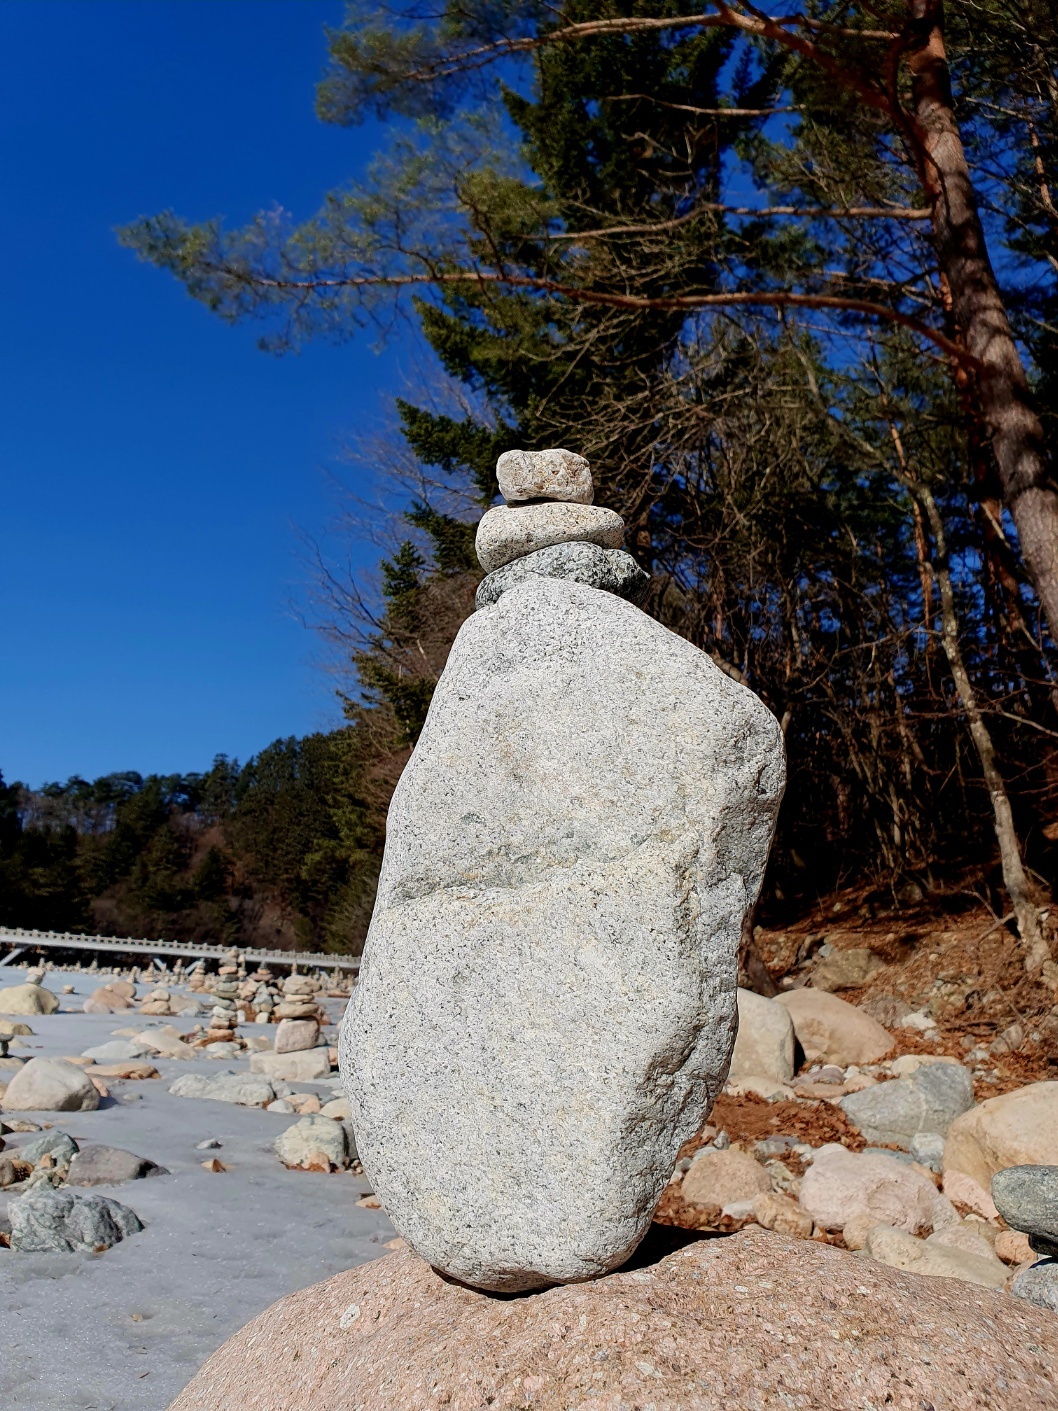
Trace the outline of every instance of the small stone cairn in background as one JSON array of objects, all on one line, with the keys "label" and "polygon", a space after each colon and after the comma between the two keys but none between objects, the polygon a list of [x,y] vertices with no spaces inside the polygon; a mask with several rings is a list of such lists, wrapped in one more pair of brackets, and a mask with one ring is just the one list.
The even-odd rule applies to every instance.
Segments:
[{"label": "small stone cairn in background", "polygon": [[213,1002],[209,1026],[204,1043],[235,1042],[238,1023],[237,999],[238,995],[240,968],[238,951],[232,949],[224,957],[225,963],[220,966],[218,977],[211,991]]},{"label": "small stone cairn in background", "polygon": [[594,490],[588,461],[563,448],[535,452],[516,450],[501,455],[497,464],[497,480],[507,504],[489,509],[480,522],[475,542],[478,558],[487,575],[477,590],[476,605],[479,609],[493,605],[506,591],[530,575],[567,579],[614,593],[638,604],[646,594],[651,578],[623,548],[625,524],[620,514],[592,504]]},{"label": "small stone cairn in background", "polygon": [[274,1012],[278,1025],[275,1040],[275,1052],[290,1053],[315,1047],[318,1041],[323,1014],[314,997],[320,989],[319,982],[306,975],[300,975],[294,970],[283,983],[283,999]]}]

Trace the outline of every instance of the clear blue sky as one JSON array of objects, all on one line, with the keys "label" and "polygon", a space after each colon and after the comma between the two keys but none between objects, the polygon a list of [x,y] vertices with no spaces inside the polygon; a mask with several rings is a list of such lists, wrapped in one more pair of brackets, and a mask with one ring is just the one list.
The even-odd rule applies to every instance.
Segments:
[{"label": "clear blue sky", "polygon": [[[327,680],[315,665],[319,644],[288,612],[307,579],[296,530],[323,534],[331,508],[326,479],[350,430],[384,412],[387,389],[398,386],[396,354],[374,355],[368,339],[277,359],[256,349],[257,328],[230,328],[191,300],[175,282],[116,246],[114,226],[166,206],[194,218],[220,215],[236,223],[276,202],[301,217],[314,211],[323,192],[361,169],[378,137],[377,129],[336,129],[314,119],[314,86],[326,58],[323,25],[341,21],[335,0],[6,0],[0,6],[4,172],[2,339],[0,343],[0,771],[29,783],[129,768],[147,772],[205,769],[218,751],[244,759],[275,737],[328,726],[338,720]],[[358,551],[369,566],[377,552],[365,544]]]}]

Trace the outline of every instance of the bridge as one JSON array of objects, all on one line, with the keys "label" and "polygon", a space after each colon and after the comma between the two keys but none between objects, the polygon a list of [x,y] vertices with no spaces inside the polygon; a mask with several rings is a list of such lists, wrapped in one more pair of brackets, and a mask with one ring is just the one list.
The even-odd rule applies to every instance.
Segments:
[{"label": "bridge", "polygon": [[[5,943],[13,948],[0,959],[0,966],[11,965],[27,952],[45,955],[48,950],[114,953],[125,956],[149,956],[168,968],[174,960],[215,960],[220,964],[231,947],[160,940],[138,939],[0,927],[0,949]],[[338,970],[355,975],[360,969],[360,958],[318,952],[236,947],[240,956],[250,965],[310,969]]]}]

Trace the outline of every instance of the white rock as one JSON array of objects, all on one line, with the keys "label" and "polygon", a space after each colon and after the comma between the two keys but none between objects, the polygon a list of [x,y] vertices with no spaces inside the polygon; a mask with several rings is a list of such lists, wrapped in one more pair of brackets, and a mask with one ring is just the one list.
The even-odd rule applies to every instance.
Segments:
[{"label": "white rock", "polygon": [[275,1149],[280,1160],[289,1167],[307,1169],[343,1169],[348,1163],[348,1149],[346,1131],[343,1124],[321,1114],[313,1114],[303,1118],[285,1130],[276,1140]]},{"label": "white rock", "polygon": [[747,1078],[772,1078],[779,1084],[789,1084],[794,1074],[794,1028],[788,1010],[777,1002],[740,988],[738,992],[738,1032],[733,1052],[729,1077],[732,1082]]},{"label": "white rock", "polygon": [[174,1096],[222,1101],[253,1107],[265,1107],[275,1099],[277,1094],[272,1084],[264,1078],[256,1075],[227,1073],[210,1076],[195,1073],[185,1075],[177,1079],[168,1091]]},{"label": "white rock", "polygon": [[724,1090],[727,1094],[734,1096],[755,1095],[767,1101],[789,1100],[797,1097],[794,1088],[773,1078],[749,1074],[734,1081],[728,1081]]},{"label": "white rock", "polygon": [[99,1092],[80,1067],[63,1060],[35,1057],[20,1068],[11,1079],[3,1096],[3,1109],[15,1111],[90,1111],[99,1107]]},{"label": "white rock", "polygon": [[463,624],[434,695],[424,731],[392,799],[377,901],[361,971],[340,1036],[341,1065],[363,1165],[398,1231],[434,1266],[481,1287],[515,1290],[595,1276],[623,1262],[645,1232],[681,1145],[701,1126],[727,1071],[735,1016],[735,963],[742,917],[758,889],[784,777],[781,737],[771,713],[694,647],[620,599],[571,582],[533,577]]},{"label": "white rock", "polygon": [[499,456],[496,469],[500,492],[509,503],[541,499],[591,504],[593,496],[593,484],[588,460],[565,449],[548,449],[541,451],[512,450]]},{"label": "white rock", "polygon": [[599,506],[564,503],[538,503],[513,507],[498,506],[488,510],[479,523],[475,545],[479,562],[488,573],[517,558],[552,545],[576,541],[595,543],[603,548],[620,549],[624,542],[624,520],[613,511]]},{"label": "white rock", "polygon": [[867,1216],[913,1234],[921,1233],[949,1220],[947,1205],[930,1180],[907,1163],[882,1155],[854,1154],[838,1144],[828,1144],[818,1150],[802,1181],[799,1200],[817,1224],[828,1229],[840,1230],[855,1216]]},{"label": "white rock", "polygon": [[102,1063],[116,1062],[140,1058],[153,1052],[151,1047],[138,1041],[129,1039],[114,1039],[85,1050],[81,1056]]},{"label": "white rock", "polygon": [[801,988],[779,995],[775,1001],[786,1007],[792,1019],[796,1035],[809,1062],[833,1063],[843,1068],[850,1064],[870,1064],[886,1056],[894,1046],[892,1038],[884,1028],[860,1009],[827,992]]},{"label": "white rock", "polygon": [[1031,1084],[984,1101],[955,1119],[948,1131],[943,1160],[945,1175],[953,1170],[965,1173],[987,1192],[993,1176],[1000,1170],[1017,1165],[1058,1165],[1058,1081],[1045,1081]]},{"label": "white rock", "polygon": [[304,1082],[328,1076],[332,1070],[327,1048],[315,1048],[286,1053],[265,1052],[253,1053],[250,1058],[250,1071],[290,1082]]}]

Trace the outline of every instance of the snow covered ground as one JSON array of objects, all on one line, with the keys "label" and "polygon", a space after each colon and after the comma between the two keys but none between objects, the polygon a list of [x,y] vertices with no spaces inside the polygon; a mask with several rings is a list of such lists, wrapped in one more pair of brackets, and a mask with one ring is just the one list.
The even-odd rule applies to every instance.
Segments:
[{"label": "snow covered ground", "polygon": [[[211,1352],[254,1315],[283,1295],[382,1254],[395,1232],[382,1212],[358,1207],[355,1202],[370,1188],[361,1176],[288,1171],[271,1150],[276,1136],[299,1118],[207,1100],[173,1098],[167,1089],[181,1073],[248,1072],[248,1060],[155,1060],[162,1079],[108,1082],[111,1095],[96,1112],[23,1115],[68,1132],[77,1140],[121,1147],[166,1166],[170,1175],[92,1189],[134,1208],[147,1228],[101,1255],[27,1255],[0,1249],[0,1406],[15,1411],[162,1411]],[[129,1025],[192,1027],[193,1019],[154,1019],[136,1014],[84,1015],[80,1005],[107,975],[51,971],[44,983],[57,994],[65,983],[76,987],[55,1016],[28,1018],[35,1034],[10,1051],[24,1057],[77,1055]],[[0,967],[0,988],[24,982],[25,970]],[[298,1083],[296,1089],[335,1097],[336,1089],[324,1083]],[[201,1162],[216,1155],[231,1169],[223,1173],[207,1173]],[[9,1155],[33,1136],[6,1136]],[[218,1151],[199,1151],[197,1144],[212,1137],[223,1143]],[[6,1216],[6,1193],[0,1189],[0,1217]],[[330,1014],[338,1018],[342,1003],[330,1001]]]}]

